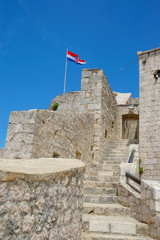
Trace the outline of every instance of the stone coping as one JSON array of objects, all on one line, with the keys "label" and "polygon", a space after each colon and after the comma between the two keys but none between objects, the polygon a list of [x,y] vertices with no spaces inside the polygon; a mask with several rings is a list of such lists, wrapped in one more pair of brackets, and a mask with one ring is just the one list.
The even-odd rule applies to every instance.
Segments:
[{"label": "stone coping", "polygon": [[52,178],[57,178],[57,176],[65,175],[69,174],[70,175],[72,171],[80,171],[84,168],[85,164],[81,161],[76,159],[72,159],[52,158],[42,158],[38,159],[0,159],[0,181],[11,181],[16,178],[20,178],[22,179],[26,178],[30,179],[45,180]]},{"label": "stone coping", "polygon": [[138,51],[137,54],[138,56],[148,53],[160,50],[160,47],[153,49],[142,52],[143,51]]}]

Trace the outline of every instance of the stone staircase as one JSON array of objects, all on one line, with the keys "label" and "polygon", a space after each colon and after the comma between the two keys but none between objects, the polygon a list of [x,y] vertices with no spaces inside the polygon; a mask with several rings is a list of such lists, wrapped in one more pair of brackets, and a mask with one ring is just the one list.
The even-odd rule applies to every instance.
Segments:
[{"label": "stone staircase", "polygon": [[119,164],[122,162],[127,162],[128,158],[128,141],[124,140],[119,141],[117,140],[112,140],[108,145],[106,152],[98,164],[92,164],[90,173],[85,177],[84,188],[84,210],[83,219],[82,236],[82,240],[115,240],[113,239],[122,240],[151,240],[149,234],[148,225],[141,223],[134,219],[130,217],[130,209],[118,204],[117,191],[119,180]]}]

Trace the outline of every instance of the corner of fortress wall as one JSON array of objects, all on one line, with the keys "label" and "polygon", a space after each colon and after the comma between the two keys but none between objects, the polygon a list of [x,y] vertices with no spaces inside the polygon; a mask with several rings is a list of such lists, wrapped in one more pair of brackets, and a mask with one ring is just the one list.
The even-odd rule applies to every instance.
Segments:
[{"label": "corner of fortress wall", "polygon": [[9,123],[4,154],[3,158],[27,158],[54,157],[77,158],[85,159],[87,165],[96,159],[98,161],[105,149],[107,142],[112,138],[117,138],[117,112],[118,106],[114,95],[102,70],[100,69],[84,69],[82,72],[82,76],[81,91],[58,96],[52,100],[51,106],[54,102],[58,102],[59,104],[58,110],[54,112],[49,110],[34,110],[14,112],[11,113]]},{"label": "corner of fortress wall", "polygon": [[160,48],[159,48],[144,52],[138,52],[140,81],[139,80],[140,88],[140,146],[140,157],[142,160],[142,164],[144,171],[143,178],[149,180],[160,180],[160,121],[160,74],[158,74],[158,70],[160,73]]}]

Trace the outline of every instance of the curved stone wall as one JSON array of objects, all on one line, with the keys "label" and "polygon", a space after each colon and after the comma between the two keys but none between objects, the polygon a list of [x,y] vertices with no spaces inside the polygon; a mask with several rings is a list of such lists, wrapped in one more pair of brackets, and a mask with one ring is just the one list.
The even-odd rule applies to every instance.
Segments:
[{"label": "curved stone wall", "polygon": [[83,205],[83,189],[84,167],[84,163],[75,159],[32,159],[28,160],[24,159],[0,159],[0,213],[1,211],[0,220],[0,239],[33,240],[48,239],[52,240],[65,239],[80,239],[81,222]]},{"label": "curved stone wall", "polygon": [[77,92],[71,92],[59,95],[60,96],[56,96],[54,99],[53,98],[49,107],[50,110],[53,105],[53,104],[57,102],[58,103],[58,107],[57,111],[64,112],[62,111],[66,112],[74,110],[81,110],[80,107],[80,91],[75,91]]}]

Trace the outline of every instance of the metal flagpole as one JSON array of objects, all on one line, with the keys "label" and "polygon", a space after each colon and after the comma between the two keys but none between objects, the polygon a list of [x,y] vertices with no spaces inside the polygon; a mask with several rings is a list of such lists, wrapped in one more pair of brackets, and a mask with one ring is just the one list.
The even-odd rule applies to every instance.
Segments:
[{"label": "metal flagpole", "polygon": [[[65,94],[66,81],[67,67],[67,52],[66,54],[66,58],[65,71],[64,84],[64,92]],[[67,51],[68,53],[68,49],[67,47]]]}]

